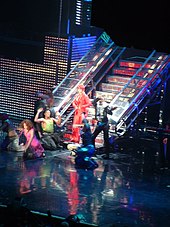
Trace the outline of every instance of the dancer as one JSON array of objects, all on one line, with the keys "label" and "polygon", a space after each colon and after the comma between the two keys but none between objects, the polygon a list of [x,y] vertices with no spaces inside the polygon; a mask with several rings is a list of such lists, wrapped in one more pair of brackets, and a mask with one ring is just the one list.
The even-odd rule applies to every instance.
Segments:
[{"label": "dancer", "polygon": [[36,113],[39,108],[43,108],[45,112],[46,109],[50,109],[52,111],[54,104],[54,96],[51,90],[49,90],[51,89],[47,90],[43,93],[44,92],[37,92],[36,94],[39,99],[35,102],[35,111],[34,109],[35,115]]},{"label": "dancer", "polygon": [[2,125],[1,123],[0,130],[2,130],[5,134],[6,132],[6,136],[4,140],[2,141],[1,148],[2,151],[21,151],[23,150],[21,146],[19,144],[19,137],[12,121],[9,117],[7,113],[0,113],[0,118]]},{"label": "dancer", "polygon": [[[34,121],[34,119],[38,109],[43,108],[43,110],[39,115],[39,117],[43,117],[43,115],[46,109],[50,109],[51,111],[52,116],[55,117],[55,111],[53,107],[54,107],[54,97],[52,92],[49,88],[49,90],[47,90],[43,93],[44,92],[37,92],[36,95],[38,98],[35,102],[34,107],[34,116],[32,120]],[[40,140],[42,136],[42,132],[40,124],[35,122],[35,124],[36,132],[38,133],[37,136],[38,136]]]},{"label": "dancer", "polygon": [[113,110],[117,109],[117,107],[110,108],[108,103],[101,97],[100,98],[96,98],[93,103],[93,104],[95,108],[95,117],[97,121],[97,124],[92,136],[93,143],[95,146],[95,140],[99,133],[103,131],[104,145],[105,150],[105,154],[104,158],[107,159],[109,159],[110,148],[109,137],[109,123],[108,114],[111,115]]},{"label": "dancer", "polygon": [[51,111],[48,109],[45,110],[44,115],[44,116],[39,118],[39,114],[43,111],[43,108],[41,108],[37,110],[37,114],[35,115],[34,122],[39,123],[41,124],[42,132],[42,137],[41,139],[43,143],[44,148],[47,149],[51,150],[55,150],[58,148],[63,148],[60,144],[62,143],[61,134],[62,133],[57,132],[56,133],[54,129],[56,124],[59,128],[60,127],[61,121],[61,117],[59,112],[57,113],[56,114],[57,118],[55,118],[51,117]]},{"label": "dancer", "polygon": [[84,85],[78,85],[77,92],[78,92],[75,97],[72,104],[75,110],[74,114],[73,123],[72,132],[72,136],[71,141],[74,142],[79,143],[80,141],[80,126],[78,126],[82,124],[82,114],[83,112],[86,118],[88,114],[88,106],[89,108],[92,104],[89,97],[88,96],[85,92],[85,88]]},{"label": "dancer", "polygon": [[83,126],[80,131],[81,136],[82,140],[82,145],[78,144],[68,144],[67,148],[70,150],[72,155],[75,155],[75,164],[76,168],[93,169],[98,167],[98,165],[92,156],[94,155],[95,149],[95,148],[93,144],[91,128],[89,123],[87,119],[82,116],[83,120],[82,119]]},{"label": "dancer", "polygon": [[23,133],[26,139],[26,141],[24,145],[23,146],[24,151],[23,158],[25,160],[29,159],[33,159],[40,158],[45,156],[44,152],[44,148],[42,146],[40,142],[37,138],[35,134],[35,131],[34,126],[32,121],[28,119],[24,119],[20,124],[18,130],[22,132],[20,133]]}]

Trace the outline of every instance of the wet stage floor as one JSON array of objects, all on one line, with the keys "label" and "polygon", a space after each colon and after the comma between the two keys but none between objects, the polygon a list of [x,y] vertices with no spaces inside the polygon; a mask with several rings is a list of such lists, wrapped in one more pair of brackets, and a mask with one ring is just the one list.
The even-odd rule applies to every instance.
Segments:
[{"label": "wet stage floor", "polygon": [[0,205],[5,206],[15,202],[17,198],[21,198],[22,204],[30,210],[43,213],[47,213],[48,210],[54,215],[65,218],[71,215],[76,215],[80,218],[80,222],[103,227],[129,227],[138,226],[166,227],[170,226],[170,170],[160,170],[158,156],[159,149],[155,141],[145,140],[140,139],[136,140],[126,139],[120,142],[117,150],[111,154],[111,159],[107,160],[102,159],[102,150],[98,150],[96,157],[96,161],[99,167],[93,170],[75,169],[74,158],[67,149],[51,152],[46,150],[46,157],[42,160],[22,161],[22,153],[0,152]]}]

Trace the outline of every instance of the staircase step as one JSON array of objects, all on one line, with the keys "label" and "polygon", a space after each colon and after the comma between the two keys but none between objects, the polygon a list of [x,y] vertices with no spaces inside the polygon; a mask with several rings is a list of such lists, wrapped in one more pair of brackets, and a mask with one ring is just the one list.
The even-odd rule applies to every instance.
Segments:
[{"label": "staircase step", "polygon": [[109,75],[107,78],[107,82],[110,83],[112,83],[121,84],[119,85],[124,84],[128,83],[128,82],[131,78],[127,76],[117,75]]},{"label": "staircase step", "polygon": [[125,84],[121,85],[108,83],[101,83],[100,87],[102,91],[107,92],[112,92],[116,94],[116,93],[121,91]]},{"label": "staircase step", "polygon": [[141,77],[137,77],[139,78],[135,77],[136,78],[132,79],[129,77],[125,77],[121,75],[122,76],[109,76],[108,79],[108,83],[111,83],[115,85],[116,86],[124,86],[128,84],[130,80],[130,84],[127,86],[132,88],[133,87],[140,88],[146,85],[146,84],[148,80]]},{"label": "staircase step", "polygon": [[[121,68],[113,68],[113,74],[124,75],[129,76],[133,76],[137,71],[137,69],[131,68],[119,67]],[[143,75],[147,72],[145,71],[140,71],[138,74],[138,76],[145,76]]]},{"label": "staircase step", "polygon": [[100,91],[96,91],[96,98],[99,97],[103,97],[104,98],[106,102],[111,102],[113,100],[117,93]]},{"label": "staircase step", "polygon": [[[126,60],[120,60],[119,65],[121,67],[128,67],[138,69],[143,65],[143,62],[139,62]],[[147,63],[144,68],[151,68],[152,64]]]}]

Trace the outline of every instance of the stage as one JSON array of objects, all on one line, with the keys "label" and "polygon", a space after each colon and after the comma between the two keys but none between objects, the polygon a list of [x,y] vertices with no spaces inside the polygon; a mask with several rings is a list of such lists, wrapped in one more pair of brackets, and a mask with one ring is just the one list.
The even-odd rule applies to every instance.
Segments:
[{"label": "stage", "polygon": [[[103,159],[103,155],[102,148],[97,150],[94,159],[98,164],[98,167],[92,170],[80,169],[75,168],[75,157],[70,155],[70,151],[66,147],[60,150],[52,151],[46,151],[45,159],[24,161],[22,159],[22,153],[4,152],[0,152],[0,202],[1,208],[12,206],[15,207],[23,207],[38,215],[40,214],[49,215],[59,220],[64,220],[71,215],[78,217],[80,223],[88,226],[111,227],[124,227],[143,226],[166,227],[170,226],[170,221],[169,217],[170,209],[170,169],[165,169],[161,170],[158,157],[159,149],[157,142],[151,139],[141,138],[124,138],[118,142],[115,151],[110,154],[110,160]],[[10,217],[2,215],[0,221],[2,225],[5,219],[9,221]],[[40,227],[45,225],[36,225]],[[41,219],[38,217],[37,222]],[[75,226],[82,226],[80,224]]]}]

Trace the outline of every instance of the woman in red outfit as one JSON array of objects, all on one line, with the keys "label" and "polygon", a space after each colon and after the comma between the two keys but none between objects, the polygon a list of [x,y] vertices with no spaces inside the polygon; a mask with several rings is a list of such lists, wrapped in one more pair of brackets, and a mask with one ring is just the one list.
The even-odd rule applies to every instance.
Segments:
[{"label": "woman in red outfit", "polygon": [[80,142],[80,125],[82,124],[83,114],[86,118],[88,114],[88,106],[89,108],[92,104],[90,99],[86,93],[85,94],[85,89],[84,85],[79,85],[77,89],[77,93],[73,101],[73,104],[72,104],[75,110],[74,115],[73,122],[72,133],[72,137],[71,141],[78,143]]}]

